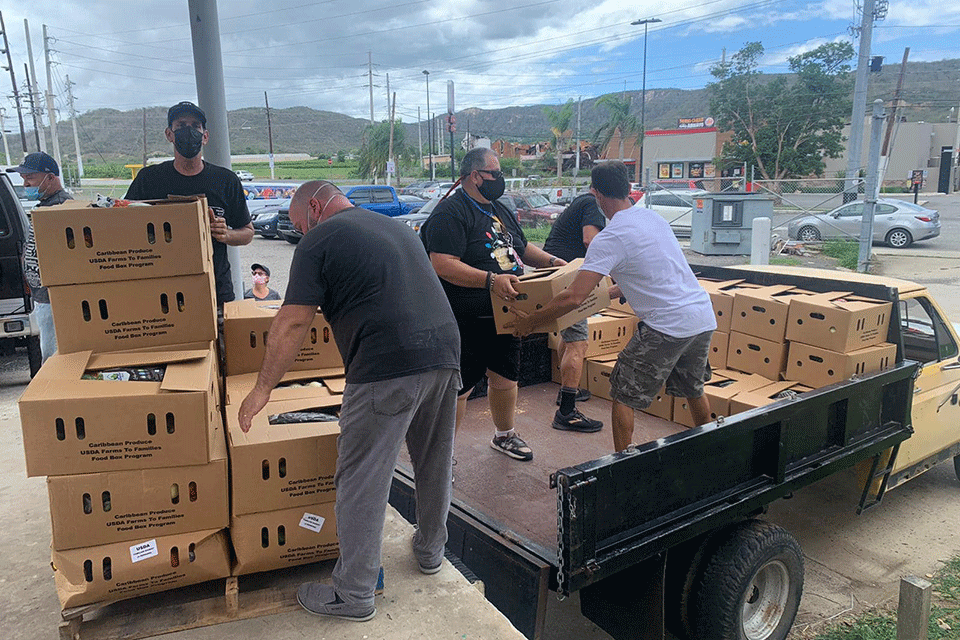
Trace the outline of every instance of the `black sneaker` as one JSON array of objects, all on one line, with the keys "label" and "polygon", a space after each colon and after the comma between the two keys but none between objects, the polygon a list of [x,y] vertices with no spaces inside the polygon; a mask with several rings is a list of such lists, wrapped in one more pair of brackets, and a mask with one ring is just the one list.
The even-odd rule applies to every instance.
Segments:
[{"label": "black sneaker", "polygon": [[[586,389],[578,388],[575,398],[575,402],[584,402],[589,400],[592,396],[591,392]],[[561,398],[562,392],[558,392],[558,395],[556,400],[556,404],[558,407],[561,403]]]},{"label": "black sneaker", "polygon": [[557,411],[552,425],[554,429],[589,433],[596,432],[601,430],[603,425],[601,421],[590,419],[583,415],[580,411],[575,409],[571,414],[564,415]]},{"label": "black sneaker", "polygon": [[529,447],[515,432],[509,435],[500,437],[494,437],[489,445],[493,448],[513,458],[524,461],[532,460],[533,456],[532,450]]}]

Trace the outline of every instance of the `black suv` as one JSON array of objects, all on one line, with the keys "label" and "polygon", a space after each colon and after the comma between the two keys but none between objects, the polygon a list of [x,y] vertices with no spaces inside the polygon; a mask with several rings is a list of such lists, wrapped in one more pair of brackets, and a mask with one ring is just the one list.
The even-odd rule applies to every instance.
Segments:
[{"label": "black suv", "polygon": [[10,355],[19,347],[26,347],[32,376],[39,370],[42,361],[38,326],[31,316],[33,306],[22,270],[22,251],[27,239],[29,223],[12,184],[5,173],[0,175],[0,353]]}]

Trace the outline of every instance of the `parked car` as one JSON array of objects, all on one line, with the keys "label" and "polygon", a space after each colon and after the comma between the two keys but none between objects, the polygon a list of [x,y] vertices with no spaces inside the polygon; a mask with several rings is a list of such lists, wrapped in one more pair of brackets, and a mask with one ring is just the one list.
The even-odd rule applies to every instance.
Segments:
[{"label": "parked car", "polygon": [[422,181],[420,182],[416,182],[401,188],[397,189],[398,194],[407,195],[417,195],[419,191],[430,187],[437,183],[434,181]]},{"label": "parked car", "polygon": [[418,211],[413,213],[397,216],[394,219],[404,223],[412,228],[416,232],[419,234],[420,229],[424,221],[428,218],[430,214]]},{"label": "parked car", "polygon": [[552,204],[541,194],[529,192],[507,192],[498,200],[514,213],[521,225],[533,227],[546,225],[550,225],[558,218],[564,207],[556,204]]},{"label": "parked car", "polygon": [[645,191],[643,187],[638,183],[631,183],[631,190],[628,197],[635,204],[642,201],[644,197]]},{"label": "parked car", "polygon": [[0,176],[0,353],[10,355],[19,347],[24,347],[28,356],[31,378],[39,370],[42,361],[38,320],[33,312],[33,303],[25,283],[21,264],[23,247],[29,232],[29,223],[10,177],[20,175],[3,172]]},{"label": "parked car", "polygon": [[[415,202],[402,200],[392,186],[380,185],[360,185],[362,186],[344,187],[340,189],[353,204],[375,212],[384,214],[392,217],[409,213],[415,208]],[[417,202],[426,202],[418,198]]]},{"label": "parked car", "polygon": [[289,205],[279,208],[277,219],[277,231],[278,235],[291,244],[297,244],[301,239],[303,234],[293,226],[289,216]]},{"label": "parked car", "polygon": [[704,190],[704,181],[701,179],[663,179],[654,181],[650,185],[650,191],[665,190]]},{"label": "parked car", "polygon": [[241,181],[250,181],[254,180],[254,176],[251,172],[244,170],[237,170],[235,173]]},{"label": "parked car", "polygon": [[265,238],[275,238],[279,237],[277,226],[280,209],[289,207],[290,200],[288,199],[280,204],[273,204],[261,207],[251,211],[251,219],[255,232]]},{"label": "parked car", "polygon": [[654,191],[645,195],[641,201],[645,207],[653,210],[670,223],[671,228],[677,237],[691,237],[692,211],[696,198],[709,194],[704,190],[682,190],[678,189]]},{"label": "parked car", "polygon": [[428,200],[415,195],[398,193],[398,200],[406,207],[408,207],[408,214],[401,214],[406,215],[412,214],[420,210],[420,208],[428,202]]},{"label": "parked car", "polygon": [[[914,242],[939,236],[941,231],[939,212],[903,200],[880,198],[877,202],[874,218],[873,242],[886,244],[895,248],[906,248]],[[807,215],[791,221],[788,225],[788,237],[795,240],[814,241],[829,239],[859,239],[864,205],[864,201],[856,201],[841,206],[827,213]]]},{"label": "parked car", "polygon": [[434,197],[442,197],[453,187],[454,183],[452,182],[440,182],[442,183],[437,183],[431,187],[423,190],[420,193],[416,194],[425,199],[430,199]]}]

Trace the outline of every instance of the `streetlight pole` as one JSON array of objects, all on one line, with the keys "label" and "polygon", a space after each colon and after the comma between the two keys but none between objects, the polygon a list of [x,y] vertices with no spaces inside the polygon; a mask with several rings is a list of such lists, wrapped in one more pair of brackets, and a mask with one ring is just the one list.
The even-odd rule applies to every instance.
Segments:
[{"label": "streetlight pole", "polygon": [[648,18],[634,21],[630,24],[634,26],[644,25],[644,31],[643,65],[642,84],[641,120],[638,161],[636,167],[636,182],[642,183],[643,150],[645,135],[645,101],[646,79],[647,43],[648,25],[652,23],[658,23],[663,21],[658,18]]},{"label": "streetlight pole", "polygon": [[[433,141],[432,126],[428,127],[429,165],[431,180],[435,180],[435,177],[433,161]],[[430,107],[429,98],[430,94],[429,87],[429,70],[423,70],[422,72],[426,78],[427,115],[428,120],[431,125],[434,123],[430,119]]]}]

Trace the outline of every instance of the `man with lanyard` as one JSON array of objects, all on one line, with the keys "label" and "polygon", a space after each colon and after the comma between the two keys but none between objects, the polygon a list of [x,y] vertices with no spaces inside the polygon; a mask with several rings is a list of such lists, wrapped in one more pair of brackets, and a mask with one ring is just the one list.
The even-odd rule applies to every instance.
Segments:
[{"label": "man with lanyard", "polygon": [[641,320],[636,333],[620,354],[610,377],[614,450],[621,451],[631,443],[634,426],[634,410],[645,410],[665,383],[668,395],[687,398],[695,423],[701,425],[710,421],[710,408],[702,387],[711,377],[708,356],[710,342],[716,323],[710,298],[697,281],[668,223],[657,213],[629,201],[630,184],[626,167],[622,162],[608,162],[595,167],[591,174],[591,190],[608,223],[588,247],[583,265],[571,285],[541,309],[529,315],[517,310],[518,320],[513,323],[515,334],[521,336],[532,332],[539,326],[576,308],[599,283],[604,276],[611,276],[618,284],[611,288],[611,297],[624,296]]},{"label": "man with lanyard", "polygon": [[490,444],[492,448],[518,460],[528,461],[533,458],[533,451],[514,429],[519,377],[520,339],[510,335],[497,335],[490,291],[499,299],[512,302],[518,294],[514,287],[526,264],[535,267],[562,265],[566,262],[528,243],[515,216],[497,200],[504,193],[505,183],[497,156],[491,149],[477,148],[466,153],[461,163],[461,189],[439,203],[421,229],[421,236],[456,317],[461,339],[461,355],[460,366],[463,385],[458,399],[457,426],[462,422],[468,395],[486,373],[488,380],[488,400],[496,432]]},{"label": "man with lanyard", "polygon": [[335,512],[341,553],[333,572],[333,585],[306,582],[298,591],[298,603],[313,614],[357,621],[369,620],[375,615],[374,594],[379,573],[385,510],[398,453],[405,440],[414,470],[418,527],[411,545],[422,574],[436,574],[440,569],[447,537],[446,522],[450,503],[457,392],[460,387],[458,333],[453,313],[413,230],[397,220],[354,206],[331,182],[312,181],[300,186],[289,204],[290,221],[304,234],[296,249],[283,305],[275,318],[256,385],[239,407],[239,424],[244,433],[250,429],[252,418],[264,408],[272,390],[292,365],[320,306],[331,327],[345,366],[346,382],[338,425]]},{"label": "man with lanyard", "polygon": [[[560,365],[561,389],[557,401],[559,407],[552,424],[555,429],[585,432],[596,432],[602,428],[602,422],[588,418],[576,409],[576,400],[584,401],[590,398],[590,392],[578,387],[587,350],[588,326],[586,318],[560,332],[561,341],[558,350]],[[544,250],[568,262],[585,256],[590,242],[605,227],[605,220],[592,194],[586,193],[575,198],[556,220],[544,245]]]},{"label": "man with lanyard", "polygon": [[[28,199],[39,198],[37,207],[46,207],[60,204],[74,198],[63,189],[59,174],[59,167],[54,158],[43,152],[37,152],[27,155],[19,166],[6,170],[20,173],[25,187],[25,194]],[[28,237],[23,249],[23,263],[24,277],[29,287],[36,317],[39,325],[42,362],[45,361],[56,352],[57,346],[55,330],[49,296],[47,288],[42,286],[37,255],[37,249],[33,226],[31,222]]]},{"label": "man with lanyard", "polygon": [[133,200],[163,199],[170,195],[205,195],[209,206],[208,213],[213,245],[213,257],[218,307],[235,298],[231,276],[231,270],[226,247],[247,245],[253,240],[254,232],[241,182],[234,172],[202,160],[200,152],[209,139],[204,112],[192,102],[181,102],[168,109],[168,125],[164,135],[174,146],[174,160],[142,168],[127,191],[126,198]]}]

